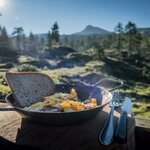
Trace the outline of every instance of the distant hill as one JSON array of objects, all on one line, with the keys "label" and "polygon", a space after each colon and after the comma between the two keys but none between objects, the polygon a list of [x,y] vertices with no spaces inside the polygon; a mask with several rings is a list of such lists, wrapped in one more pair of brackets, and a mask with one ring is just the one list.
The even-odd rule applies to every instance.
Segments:
[{"label": "distant hill", "polygon": [[[75,33],[66,35],[67,34],[61,35],[60,39],[61,38],[64,38],[65,36],[72,37],[76,38],[80,36],[83,37],[81,36],[96,35],[106,35],[114,33],[109,31],[108,31],[104,29],[90,25],[88,25],[80,32]],[[38,34],[39,37],[42,38],[46,39],[47,35],[46,33],[41,33],[43,34]]]},{"label": "distant hill", "polygon": [[47,33],[42,33],[40,34],[36,34],[41,38],[46,39],[47,35]]},{"label": "distant hill", "polygon": [[90,25],[86,26],[81,32],[74,33],[73,35],[95,35],[93,34],[101,35],[99,34],[103,35],[107,34],[111,34],[113,32],[110,32],[104,29]]},{"label": "distant hill", "polygon": [[[91,26],[93,25],[89,25],[85,27],[82,31],[68,35],[61,35],[61,38],[64,38],[64,36],[68,36],[73,37],[71,36],[76,37],[81,36],[96,35],[104,35],[113,34],[113,32],[108,31],[99,27]],[[138,29],[143,36],[150,36],[150,28],[138,28]],[[47,34],[45,33],[41,34],[38,34],[38,36],[45,39],[47,36]]]},{"label": "distant hill", "polygon": [[138,29],[143,36],[150,36],[150,28],[138,28]]}]

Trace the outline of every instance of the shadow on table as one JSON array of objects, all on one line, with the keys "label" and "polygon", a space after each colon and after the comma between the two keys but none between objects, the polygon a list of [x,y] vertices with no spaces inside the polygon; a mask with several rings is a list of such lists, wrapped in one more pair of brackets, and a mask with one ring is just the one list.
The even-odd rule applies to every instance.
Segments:
[{"label": "shadow on table", "polygon": [[16,144],[0,136],[0,150],[28,150],[26,149],[31,150],[41,150],[39,148],[26,145],[22,145]]},{"label": "shadow on table", "polygon": [[[84,150],[90,149],[96,147],[103,147],[98,140],[99,134],[107,119],[109,114],[103,111],[101,111],[95,118],[85,123],[83,123],[75,125],[67,126],[52,126],[40,125],[24,120],[22,120],[21,127],[18,131],[17,137],[16,139],[16,143],[23,145],[36,146],[39,148],[43,149],[62,150],[67,150],[80,149]],[[115,123],[117,119],[117,117],[116,116],[115,119]]]}]

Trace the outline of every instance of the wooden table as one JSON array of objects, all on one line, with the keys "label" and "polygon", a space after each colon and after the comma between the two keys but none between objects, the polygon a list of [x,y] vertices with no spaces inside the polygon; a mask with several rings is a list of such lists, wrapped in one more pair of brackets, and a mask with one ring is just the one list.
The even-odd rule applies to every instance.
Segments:
[{"label": "wooden table", "polygon": [[[48,126],[35,124],[22,119],[20,115],[17,112],[13,111],[9,105],[5,103],[0,103],[0,134],[1,138],[0,143],[3,147],[10,147],[12,148],[16,146],[16,148],[20,149],[21,148],[25,148],[26,150],[27,147],[33,149],[38,149],[65,150],[81,150],[79,149],[86,150],[96,150],[123,149],[129,150],[130,149],[134,150],[135,144],[134,138],[135,120],[133,116],[128,116],[128,139],[127,143],[123,144],[121,144],[115,141],[110,145],[109,146],[105,146],[100,143],[98,139],[99,134],[107,119],[110,111],[110,109],[108,105],[92,120],[88,121],[88,122],[76,125],[65,127]],[[119,108],[115,113],[115,123],[117,123],[118,117],[119,119],[121,109]]]}]

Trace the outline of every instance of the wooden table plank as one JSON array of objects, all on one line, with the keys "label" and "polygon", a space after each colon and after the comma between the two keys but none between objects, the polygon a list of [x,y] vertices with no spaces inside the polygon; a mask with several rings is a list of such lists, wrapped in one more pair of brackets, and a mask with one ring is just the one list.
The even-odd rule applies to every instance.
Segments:
[{"label": "wooden table plank", "polygon": [[[29,122],[25,120],[22,120],[20,116],[17,112],[8,110],[5,111],[5,109],[0,111],[0,136],[8,140],[21,145],[27,145],[37,147],[43,149],[51,149],[55,150],[60,149],[58,150],[76,149],[80,149],[84,150],[91,149],[114,149],[119,146],[121,146],[119,143],[115,142],[107,147],[100,144],[98,137],[99,133],[104,125],[108,117],[110,109],[107,105],[94,119],[89,121],[86,123],[79,124],[66,127],[60,127],[52,126],[38,125],[34,123]],[[135,122],[134,118],[128,117],[129,122],[128,127],[128,139],[131,139],[134,134]],[[120,113],[119,115],[120,110],[117,111],[119,112],[115,111],[115,122],[117,123],[118,117],[119,119]],[[6,104],[6,105],[0,103],[0,107],[6,108],[10,107]]]}]

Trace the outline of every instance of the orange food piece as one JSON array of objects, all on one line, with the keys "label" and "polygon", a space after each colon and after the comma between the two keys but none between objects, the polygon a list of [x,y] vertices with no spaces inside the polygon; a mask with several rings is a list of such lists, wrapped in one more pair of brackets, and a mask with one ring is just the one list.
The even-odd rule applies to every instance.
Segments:
[{"label": "orange food piece", "polygon": [[64,101],[60,104],[61,108],[66,109],[66,108],[69,109],[74,109],[72,110],[76,111],[84,110],[84,104],[82,102],[78,102],[71,100],[66,100]]},{"label": "orange food piece", "polygon": [[96,104],[97,106],[97,100],[95,98],[91,98],[90,101],[92,103]]},{"label": "orange food piece", "polygon": [[75,89],[73,87],[70,92],[70,95],[71,99],[77,98],[77,93]]}]

